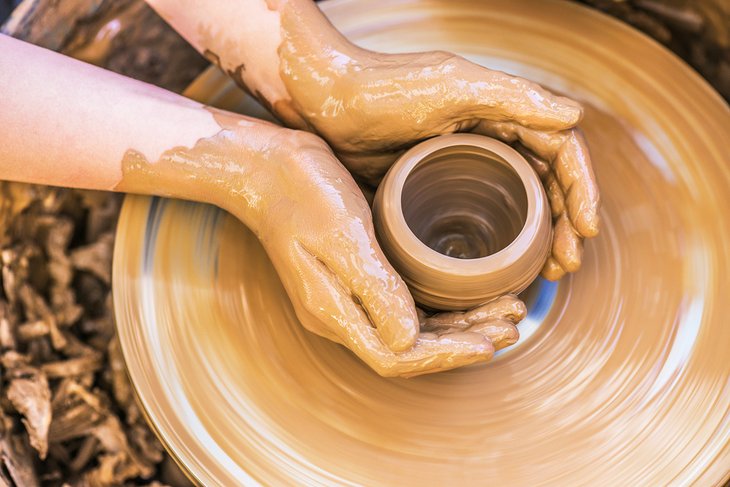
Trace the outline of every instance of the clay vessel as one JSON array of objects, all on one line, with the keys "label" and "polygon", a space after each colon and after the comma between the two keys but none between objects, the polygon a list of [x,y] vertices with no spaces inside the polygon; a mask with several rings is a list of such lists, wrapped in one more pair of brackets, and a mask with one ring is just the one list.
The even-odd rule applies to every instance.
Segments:
[{"label": "clay vessel", "polygon": [[407,283],[417,303],[428,308],[443,310],[457,310],[470,308],[507,293],[520,293],[537,277],[548,255],[552,239],[552,229],[548,201],[538,176],[522,156],[509,146],[492,138],[471,134],[452,134],[429,139],[408,150],[389,170],[378,189],[373,206],[373,216],[378,239],[389,260]]}]

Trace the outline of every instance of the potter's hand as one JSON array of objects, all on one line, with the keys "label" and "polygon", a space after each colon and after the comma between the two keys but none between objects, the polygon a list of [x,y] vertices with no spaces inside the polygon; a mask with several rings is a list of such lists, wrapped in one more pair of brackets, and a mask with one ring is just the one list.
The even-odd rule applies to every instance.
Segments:
[{"label": "potter's hand", "polygon": [[[382,375],[412,375],[448,369],[490,358],[493,350],[517,338],[513,324],[524,316],[524,306],[513,297],[466,314],[441,315],[429,321],[440,324],[424,334],[419,331],[419,317],[406,286],[385,259],[375,239],[370,210],[355,182],[323,140],[309,133],[285,129],[272,124],[206,107],[163,90],[82,63],[0,34],[0,92],[0,120],[7,129],[0,132],[0,175],[12,180],[181,198],[215,204],[227,209],[249,226],[260,238],[277,269],[300,319],[310,330],[346,345]],[[50,82],[47,75],[50,66],[55,74]],[[56,124],[66,116],[68,123]]]},{"label": "potter's hand", "polygon": [[[563,194],[567,218],[556,218],[556,233],[565,237],[556,238],[553,253],[544,273],[549,278],[557,278],[565,271],[575,271],[580,263],[581,238],[594,236],[598,230],[598,193],[585,144],[570,142],[581,138],[570,131],[580,120],[583,111],[576,102],[553,94],[526,80],[482,67],[454,54],[439,52],[384,54],[365,50],[353,45],[332,26],[311,0],[146,0],[194,46],[223,69],[289,126],[315,132],[327,140],[345,166],[358,177],[372,183],[378,181],[401,153],[410,146],[428,137],[460,131],[476,130],[492,134],[505,140],[518,140],[552,164],[554,178],[542,177],[552,195]],[[544,152],[531,145],[524,137],[553,139]],[[571,161],[571,174],[560,173],[565,159]],[[563,214],[560,205],[552,207],[556,214]]]},{"label": "potter's hand", "polygon": [[595,236],[598,232],[599,223],[598,212],[600,200],[585,141],[579,129],[573,129],[556,132],[544,132],[526,128],[514,123],[497,123],[481,122],[474,131],[515,144],[517,150],[525,157],[541,178],[549,199],[554,225],[554,232],[551,252],[541,273],[546,279],[557,280],[567,272],[575,272],[580,268],[583,250],[583,239]]},{"label": "potter's hand", "polygon": [[[271,163],[264,173],[252,177],[268,189],[257,194],[260,216],[239,209],[250,205],[238,197],[245,192],[233,185],[230,197],[222,204],[230,211],[241,216],[256,232],[280,275],[299,319],[308,330],[347,346],[379,374],[386,376],[409,376],[440,371],[490,359],[494,350],[515,342],[518,334],[514,324],[524,317],[525,307],[516,297],[508,296],[466,313],[449,313],[428,318],[417,314],[412,297],[404,283],[387,261],[376,241],[369,207],[351,176],[321,139],[306,132],[276,129],[287,135],[270,138],[266,158]],[[421,320],[425,329],[418,330]]]},{"label": "potter's hand", "polygon": [[362,342],[369,345],[371,349],[369,354],[375,361],[369,364],[382,375],[409,377],[451,369],[490,359],[495,351],[516,343],[519,337],[519,333],[515,325],[526,316],[526,308],[523,302],[513,295],[506,295],[466,312],[446,312],[429,316],[419,309],[420,331],[416,344],[412,349],[400,354],[393,354],[386,350],[367,332],[362,337]]},{"label": "potter's hand", "polygon": [[[386,56],[351,49],[347,64],[337,57],[338,66],[331,69],[321,82],[321,71],[298,66],[307,74],[287,84],[295,110],[313,129],[327,140],[349,170],[370,182],[377,181],[407,147],[425,138],[460,131],[473,131],[515,143],[531,151],[528,158],[539,173],[549,195],[554,217],[555,233],[551,256],[545,264],[542,276],[554,280],[580,268],[583,238],[597,235],[599,197],[588,151],[581,135],[573,127],[581,117],[581,107],[571,100],[551,94],[534,83],[481,67],[455,55],[439,52]],[[289,64],[298,62],[299,57],[291,57]]]},{"label": "potter's hand", "polygon": [[[566,98],[556,96],[528,81],[484,68],[455,55],[437,52],[388,56],[353,50],[349,60],[329,73],[330,81],[320,82],[321,72],[309,71],[307,81],[290,82],[286,85],[293,96],[292,107],[312,128],[326,139],[346,166],[355,174],[371,182],[378,180],[405,148],[425,138],[460,131],[473,131],[518,144],[541,177],[550,198],[554,221],[554,238],[551,255],[543,270],[543,277],[554,280],[579,269],[582,255],[582,239],[597,235],[599,197],[588,151],[582,136],[573,126],[580,120],[582,110],[578,104]],[[294,57],[288,62],[295,63],[299,58]]]},{"label": "potter's hand", "polygon": [[[337,57],[338,66],[321,79],[322,72],[298,67],[307,74],[286,85],[293,98],[291,107],[318,133],[326,139],[346,166],[355,174],[371,182],[378,180],[405,148],[425,138],[460,131],[473,131],[519,144],[541,177],[550,198],[554,221],[554,238],[551,255],[543,270],[543,277],[553,280],[580,269],[583,238],[596,236],[598,229],[599,196],[587,148],[581,134],[573,127],[581,118],[581,107],[571,100],[551,94],[534,83],[481,67],[457,56],[440,52],[386,56],[354,50],[345,64]],[[296,63],[301,58],[293,57],[288,63]]]}]

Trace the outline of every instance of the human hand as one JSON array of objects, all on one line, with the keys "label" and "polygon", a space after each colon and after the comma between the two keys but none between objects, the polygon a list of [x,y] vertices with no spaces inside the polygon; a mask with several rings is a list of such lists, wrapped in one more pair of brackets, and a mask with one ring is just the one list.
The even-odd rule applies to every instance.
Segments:
[{"label": "human hand", "polygon": [[[554,207],[555,233],[552,256],[546,263],[543,275],[552,280],[580,268],[582,238],[594,236],[598,230],[598,191],[585,144],[572,130],[582,117],[582,106],[568,98],[557,96],[529,81],[480,66],[457,55],[442,51],[396,54],[377,53],[357,47],[336,30],[310,0],[185,2],[166,0],[147,0],[198,49],[258,99],[289,127],[315,132],[327,141],[343,164],[360,180],[376,184],[399,156],[409,147],[426,138],[456,132],[475,131],[491,134],[508,141],[518,141],[552,163],[548,168],[559,168],[564,160],[571,160],[574,178],[554,170],[541,174]],[[522,138],[539,139],[538,134],[550,139],[547,152],[538,151]]]},{"label": "human hand", "polygon": [[[266,210],[259,213],[240,209],[250,206],[251,192],[232,184],[226,197],[219,201],[226,209],[241,216],[256,232],[281,278],[299,319],[308,330],[346,346],[382,376],[411,376],[449,369],[491,359],[495,350],[514,343],[519,336],[515,324],[525,316],[525,305],[514,296],[506,296],[465,313],[444,313],[429,317],[417,311],[408,288],[388,262],[376,241],[369,207],[352,177],[336,158],[325,142],[310,133],[276,128],[284,134],[268,140],[267,167],[257,175],[247,168],[237,173],[250,175],[267,190],[256,192],[257,205]],[[227,135],[224,140],[230,142],[235,136]]]},{"label": "human hand", "polygon": [[576,272],[581,266],[583,250],[583,240],[597,235],[599,227],[598,211],[600,203],[600,198],[590,162],[590,158],[584,138],[579,129],[573,129],[556,132],[543,132],[526,128],[516,124],[515,123],[480,123],[474,131],[515,144],[516,149],[523,155],[540,177],[546,191],[551,208],[554,228],[551,252],[542,270],[543,277],[550,280],[558,280],[567,272]]},{"label": "human hand", "polygon": [[[282,75],[292,98],[290,106],[278,113],[286,121],[288,114],[296,113],[301,120],[289,115],[291,124],[307,125],[327,140],[343,163],[356,175],[371,183],[376,183],[406,148],[426,138],[461,131],[471,131],[488,135],[517,145],[539,174],[550,198],[554,222],[554,237],[552,252],[543,269],[543,276],[553,281],[580,268],[582,254],[582,240],[597,235],[599,226],[599,195],[586,144],[581,134],[574,127],[581,119],[582,109],[578,103],[551,93],[532,82],[482,67],[450,53],[432,52],[413,54],[382,55],[342,44],[333,50],[321,49],[317,62],[311,62],[318,52],[307,52],[308,65],[297,64],[306,56],[297,56],[297,46],[287,45],[280,54],[283,59]],[[297,74],[297,82],[287,82],[287,72]]]}]

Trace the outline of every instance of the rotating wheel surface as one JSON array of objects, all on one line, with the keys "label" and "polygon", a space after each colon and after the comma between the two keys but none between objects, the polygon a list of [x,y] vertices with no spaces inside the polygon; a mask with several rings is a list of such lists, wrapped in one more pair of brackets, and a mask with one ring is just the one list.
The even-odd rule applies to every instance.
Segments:
[{"label": "rotating wheel surface", "polygon": [[[261,246],[247,229],[223,211],[209,206],[157,198],[127,197],[117,229],[113,282],[117,325],[127,366],[143,408],[169,451],[198,482],[207,485],[321,483],[381,485],[507,484],[610,485],[720,484],[730,471],[730,301],[727,296],[730,255],[730,162],[726,145],[730,135],[730,109],[690,68],[650,39],[605,16],[568,2],[495,0],[389,1],[336,0],[319,5],[344,34],[363,47],[386,51],[450,50],[484,65],[530,78],[586,103],[585,129],[603,199],[601,235],[587,243],[582,271],[556,284],[538,280],[525,295],[531,314],[520,325],[522,340],[487,364],[408,380],[380,378],[344,348],[302,329]],[[219,72],[209,71],[191,87],[190,95],[216,105],[250,112],[251,106]]]}]

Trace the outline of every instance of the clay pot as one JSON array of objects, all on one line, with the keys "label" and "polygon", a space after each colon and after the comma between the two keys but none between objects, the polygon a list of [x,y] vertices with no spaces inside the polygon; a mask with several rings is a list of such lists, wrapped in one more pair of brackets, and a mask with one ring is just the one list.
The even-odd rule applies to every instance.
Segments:
[{"label": "clay pot", "polygon": [[425,307],[443,310],[456,310],[470,308],[507,293],[520,293],[537,277],[548,255],[552,239],[552,231],[548,201],[538,176],[521,155],[506,144],[487,137],[471,134],[453,134],[429,139],[408,150],[391,168],[378,188],[373,207],[374,222],[380,243],[389,260],[408,285],[417,303]]}]

